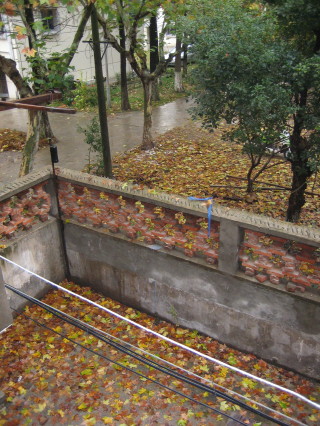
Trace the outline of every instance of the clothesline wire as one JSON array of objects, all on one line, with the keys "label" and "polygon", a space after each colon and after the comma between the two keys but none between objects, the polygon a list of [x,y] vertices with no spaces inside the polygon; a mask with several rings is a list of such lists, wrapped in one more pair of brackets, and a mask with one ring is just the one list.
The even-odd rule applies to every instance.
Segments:
[{"label": "clothesline wire", "polygon": [[297,398],[318,409],[320,409],[320,405],[298,393],[265,379],[261,378],[210,356],[202,353],[197,350],[187,346],[157,332],[144,326],[109,309],[89,299],[59,285],[49,280],[6,258],[0,255],[0,259],[1,259],[36,277],[50,285],[79,299],[88,303],[124,321],[129,323],[142,330],[157,337],[209,361],[230,369],[244,376],[261,383],[278,389]]}]

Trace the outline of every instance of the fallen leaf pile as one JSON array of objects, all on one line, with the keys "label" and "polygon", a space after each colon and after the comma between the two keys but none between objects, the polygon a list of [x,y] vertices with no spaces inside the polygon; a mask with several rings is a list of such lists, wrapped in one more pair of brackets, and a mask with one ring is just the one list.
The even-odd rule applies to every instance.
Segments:
[{"label": "fallen leaf pile", "polygon": [[4,128],[0,129],[0,152],[7,151],[18,151],[22,150],[26,139],[26,133],[24,132]]},{"label": "fallen leaf pile", "polygon": [[[241,416],[246,424],[266,425],[270,422],[248,413],[244,409],[202,390],[197,390],[178,380],[145,365],[70,324],[66,323],[34,304],[16,318],[13,325],[1,334],[0,363],[0,389],[4,392],[6,400],[0,411],[0,425],[54,425],[58,424],[79,425],[113,424],[118,425],[224,425],[228,419],[174,392],[180,392],[232,416]],[[202,377],[202,383],[215,382],[216,389],[223,390],[233,397],[234,395],[224,389],[231,389],[241,395],[270,407],[290,417],[296,418],[308,425],[315,425],[320,423],[320,413],[309,405],[283,392],[240,375],[226,367],[217,365],[157,338],[101,310],[59,290],[55,290],[45,295],[44,302],[122,340],[124,345],[138,353],[144,350]],[[94,292],[88,287],[81,287],[65,281],[63,286],[161,334],[234,366],[296,391],[314,401],[319,397],[320,385],[289,371],[273,366],[250,354],[244,354],[199,333],[152,317]],[[29,318],[33,318],[49,328],[38,326]],[[73,343],[68,338],[87,347],[91,352]],[[174,390],[162,387],[146,378],[152,379]],[[98,354],[118,362],[121,366],[110,362]],[[148,360],[156,360],[147,355]],[[137,372],[144,376],[138,376],[133,372]],[[161,361],[157,360],[163,366],[167,366]],[[176,373],[180,371],[172,367]],[[123,367],[131,368],[132,372]]]},{"label": "fallen leaf pile", "polygon": [[[24,147],[26,139],[26,133],[21,131],[13,130],[6,128],[0,128],[0,152],[9,151],[22,151]],[[44,138],[39,140],[39,147],[41,148],[48,145],[48,141]]]},{"label": "fallen leaf pile", "polygon": [[[150,151],[146,151],[136,148],[114,158],[115,167],[114,172],[115,178],[124,181],[129,181],[171,193],[187,196],[204,197],[213,196],[216,202],[222,205],[272,217],[277,219],[284,220],[289,196],[289,191],[276,188],[272,189],[268,184],[274,184],[290,188],[291,178],[290,163],[281,164],[269,169],[261,174],[258,179],[261,183],[256,185],[254,194],[248,197],[246,190],[246,177],[249,165],[248,157],[241,150],[241,146],[228,142],[224,133],[228,128],[224,123],[213,133],[200,129],[198,125],[194,124],[184,127],[176,128],[156,138],[156,148]],[[312,177],[309,182],[308,191],[319,194],[319,196],[307,195],[300,223],[305,225],[320,226],[320,200],[319,180]],[[282,162],[284,158],[276,158],[273,162]]]}]

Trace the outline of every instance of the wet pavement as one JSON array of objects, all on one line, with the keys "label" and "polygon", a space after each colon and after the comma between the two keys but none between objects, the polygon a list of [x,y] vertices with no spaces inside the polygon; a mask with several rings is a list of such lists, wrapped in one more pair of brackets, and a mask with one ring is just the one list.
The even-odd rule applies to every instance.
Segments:
[{"label": "wet pavement", "polygon": [[[77,130],[79,126],[86,127],[95,114],[87,112],[78,112],[74,115],[50,113],[49,118],[54,133],[58,140],[59,166],[81,171],[88,162],[89,155],[88,146],[84,141],[84,135]],[[131,111],[108,116],[109,137],[112,155],[125,151],[141,144],[143,127],[143,113],[139,111]],[[188,124],[191,120],[188,110],[191,104],[182,97],[172,102],[153,109],[153,132],[154,136],[164,133],[172,128]],[[0,156],[0,183],[8,182],[18,177],[19,170],[22,154],[18,152],[2,152]],[[7,128],[24,131],[27,129],[27,111],[19,108],[0,112],[0,128]],[[43,148],[36,154],[34,169],[51,164],[49,148]]]}]

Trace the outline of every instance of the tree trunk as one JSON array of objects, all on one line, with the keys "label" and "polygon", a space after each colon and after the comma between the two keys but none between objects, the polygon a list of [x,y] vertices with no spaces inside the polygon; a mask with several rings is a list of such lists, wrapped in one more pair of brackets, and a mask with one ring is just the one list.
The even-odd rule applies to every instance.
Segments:
[{"label": "tree trunk", "polygon": [[125,52],[126,46],[125,28],[124,27],[123,21],[120,16],[119,21],[119,39],[121,48],[123,49],[120,54],[120,74],[121,96],[121,111],[127,111],[131,109],[128,92],[127,75],[127,65]]},{"label": "tree trunk", "polygon": [[96,81],[97,89],[98,107],[100,126],[101,141],[103,158],[104,168],[104,173],[105,177],[112,178],[112,163],[108,128],[106,107],[105,96],[102,67],[100,46],[99,35],[99,29],[98,22],[97,13],[95,5],[92,10],[91,18],[92,34],[95,68]]},{"label": "tree trunk", "polygon": [[159,51],[158,52],[159,56],[159,60],[164,60],[164,44],[165,32],[162,30],[159,35],[158,40],[158,47]]},{"label": "tree trunk", "polygon": [[249,194],[253,192],[254,179],[252,178],[252,174],[254,169],[256,166],[255,164],[251,163],[251,165],[247,173],[247,185],[246,192]]},{"label": "tree trunk", "polygon": [[19,173],[19,177],[24,176],[32,171],[35,155],[38,149],[39,137],[40,113],[32,110],[28,110],[28,117],[29,115],[26,141],[25,146],[23,152],[23,156],[21,164]]},{"label": "tree trunk", "polygon": [[286,216],[286,220],[290,222],[296,222],[299,220],[302,208],[305,203],[305,191],[307,187],[307,180],[313,174],[308,164],[308,159],[306,156],[306,149],[305,145],[306,141],[302,136],[300,122],[299,118],[295,117],[294,120],[294,129],[290,139],[290,145],[292,156],[291,164],[292,176],[291,193],[289,198]]},{"label": "tree trunk", "polygon": [[58,142],[54,135],[51,127],[47,111],[43,111],[39,113],[41,114],[40,122],[40,126],[39,135],[40,139],[46,139],[48,143],[50,146]]},{"label": "tree trunk", "polygon": [[182,80],[181,60],[181,52],[180,54],[181,48],[181,42],[177,37],[176,42],[176,51],[179,51],[175,58],[175,73],[174,88],[175,92],[179,93],[184,91]]},{"label": "tree trunk", "polygon": [[305,203],[305,191],[307,187],[307,180],[312,174],[311,170],[308,172],[306,167],[301,167],[301,162],[297,161],[293,161],[291,167],[293,175],[292,180],[291,192],[288,203],[288,207],[286,215],[286,220],[290,222],[296,222],[299,220],[302,208]]},{"label": "tree trunk", "polygon": [[143,138],[141,148],[147,150],[152,149],[154,146],[151,130],[152,130],[152,89],[153,83],[152,79],[148,78],[143,80],[142,81],[144,93],[144,119],[143,134]]},{"label": "tree trunk", "polygon": [[[153,73],[156,69],[157,66],[159,62],[159,55],[158,40],[157,19],[156,15],[153,15],[150,19],[149,36],[150,34],[150,73]],[[153,83],[152,92],[152,101],[156,101],[160,100],[158,84],[158,79],[155,79]]]},{"label": "tree trunk", "polygon": [[183,44],[182,49],[183,53],[182,66],[183,70],[182,74],[184,78],[185,77],[187,76],[187,67],[188,63],[187,54],[187,45],[185,44]]},{"label": "tree trunk", "polygon": [[304,109],[307,104],[308,90],[306,89],[296,95],[295,102],[301,109],[294,115],[293,119],[294,123],[292,135],[290,137],[290,146],[292,158],[291,163],[292,177],[291,194],[289,198],[287,211],[286,220],[290,222],[296,222],[299,220],[302,208],[305,203],[305,191],[307,187],[307,180],[313,173],[308,164],[308,141],[302,135],[302,131],[304,127]]},{"label": "tree trunk", "polygon": [[153,81],[152,90],[152,101],[158,101],[160,100],[159,85],[159,80],[161,80],[157,78]]}]

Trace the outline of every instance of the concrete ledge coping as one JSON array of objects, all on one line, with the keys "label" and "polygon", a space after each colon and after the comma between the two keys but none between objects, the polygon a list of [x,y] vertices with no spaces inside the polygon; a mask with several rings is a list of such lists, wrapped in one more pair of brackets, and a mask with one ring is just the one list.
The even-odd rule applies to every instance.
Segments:
[{"label": "concrete ledge coping", "polygon": [[0,186],[0,201],[10,198],[15,195],[38,184],[51,178],[52,176],[52,170],[50,166],[47,166],[42,168],[23,177],[17,179],[10,183]]},{"label": "concrete ledge coping", "polygon": [[[196,214],[203,217],[207,217],[207,208],[204,202],[191,201],[186,198],[181,196],[168,194],[164,192],[147,189],[137,189],[137,185],[133,184],[116,181],[108,178],[100,177],[80,172],[62,168],[57,168],[57,174],[59,179],[101,190],[106,190],[110,192],[132,198],[156,204],[170,209],[182,211],[191,214]],[[320,230],[305,226],[300,226],[270,218],[234,209],[224,207],[217,204],[213,204],[212,211],[212,219],[219,222],[222,220],[229,220],[236,224],[242,228],[246,228],[284,238],[292,239],[298,242],[304,243],[318,247],[320,243]]]}]

